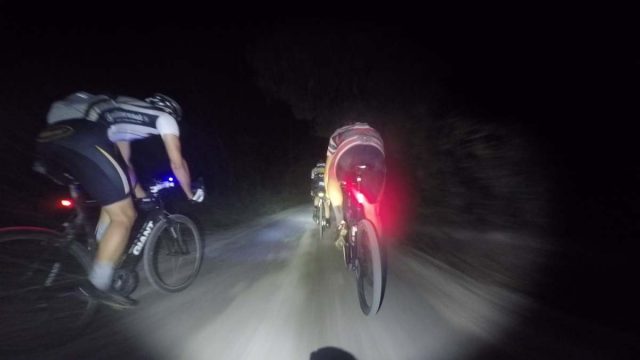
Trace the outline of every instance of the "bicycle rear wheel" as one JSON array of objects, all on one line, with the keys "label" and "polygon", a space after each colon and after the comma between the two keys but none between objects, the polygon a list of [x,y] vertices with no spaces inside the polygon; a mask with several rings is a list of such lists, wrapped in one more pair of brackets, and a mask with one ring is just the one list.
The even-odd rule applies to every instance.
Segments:
[{"label": "bicycle rear wheel", "polygon": [[87,280],[87,275],[91,262],[88,254],[80,244],[73,242],[69,243],[64,241],[60,234],[46,229],[34,228],[8,228],[0,231],[0,351],[6,352],[15,351],[34,350],[59,344],[72,338],[89,323],[97,305],[96,301],[79,293],[78,286]]},{"label": "bicycle rear wheel", "polygon": [[357,250],[357,262],[356,271],[358,295],[362,312],[366,315],[372,315],[378,312],[382,302],[386,279],[386,266],[384,266],[382,254],[380,249],[378,236],[374,226],[370,221],[364,219],[359,222],[357,226],[357,238],[356,242]]},{"label": "bicycle rear wheel", "polygon": [[318,215],[319,221],[319,227],[320,239],[323,239],[324,232],[326,221],[324,211],[324,201],[320,201],[319,204],[319,210],[318,208],[319,217]]},{"label": "bicycle rear wheel", "polygon": [[185,216],[179,214],[169,215],[168,220],[160,222],[153,230],[144,253],[144,262],[146,274],[154,287],[167,292],[176,292],[184,290],[195,280],[201,266],[203,255],[203,246],[200,235],[195,223]]}]

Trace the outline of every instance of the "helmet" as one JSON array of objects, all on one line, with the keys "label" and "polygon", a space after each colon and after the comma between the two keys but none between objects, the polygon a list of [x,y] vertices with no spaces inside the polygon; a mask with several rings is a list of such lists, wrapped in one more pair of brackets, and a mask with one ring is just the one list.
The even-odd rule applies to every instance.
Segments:
[{"label": "helmet", "polygon": [[173,116],[177,120],[175,121],[180,121],[182,117],[182,110],[180,106],[176,101],[169,97],[159,93],[157,93],[152,96],[145,99],[145,103],[146,102],[152,105]]}]

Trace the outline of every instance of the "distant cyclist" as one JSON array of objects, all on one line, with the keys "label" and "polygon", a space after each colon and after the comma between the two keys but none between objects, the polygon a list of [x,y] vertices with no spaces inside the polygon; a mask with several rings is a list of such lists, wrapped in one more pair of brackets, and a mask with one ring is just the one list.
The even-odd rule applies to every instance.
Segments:
[{"label": "distant cyclist", "polygon": [[318,161],[316,165],[311,172],[311,195],[313,198],[314,209],[313,214],[313,218],[314,222],[318,223],[318,208],[320,201],[319,194],[325,192],[324,178],[325,170],[325,163],[322,161]]},{"label": "distant cyclist", "polygon": [[156,94],[143,100],[122,96],[114,97],[77,92],[53,103],[47,115],[48,126],[39,134],[37,152],[40,159],[50,166],[66,169],[101,206],[100,220],[95,234],[100,243],[89,277],[90,283],[81,288],[84,292],[102,302],[115,307],[129,307],[135,305],[135,300],[109,292],[114,270],[126,246],[136,215],[131,195],[132,190],[136,197],[144,197],[145,193],[138,182],[131,160],[130,142],[156,135],[161,136],[173,171],[187,197],[198,202],[203,201],[204,193],[201,189],[194,193],[191,188],[191,178],[188,166],[182,155],[178,124],[183,114],[178,103],[166,95]]},{"label": "distant cyclist", "polygon": [[[381,229],[381,223],[379,213],[379,201],[384,187],[386,172],[385,157],[383,140],[378,132],[366,123],[362,122],[355,122],[339,128],[332,134],[328,145],[325,178],[326,189],[338,224],[339,235],[335,245],[339,247],[344,246],[346,233],[343,210],[343,198],[340,183],[353,174],[351,172],[356,165],[367,165],[362,181],[362,188],[366,201],[363,205],[366,217],[375,225],[377,229]],[[329,217],[329,212],[324,213]]]}]

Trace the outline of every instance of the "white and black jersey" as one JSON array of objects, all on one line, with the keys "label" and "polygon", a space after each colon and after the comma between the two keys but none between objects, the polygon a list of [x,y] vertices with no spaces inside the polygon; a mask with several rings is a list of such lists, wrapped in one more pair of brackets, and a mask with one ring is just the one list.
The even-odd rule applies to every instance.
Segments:
[{"label": "white and black jersey", "polygon": [[145,102],[131,97],[120,96],[114,99],[103,95],[94,95],[84,92],[77,92],[60,101],[56,101],[51,107],[47,117],[47,123],[52,124],[63,121],[82,118],[91,121],[103,123],[107,128],[107,136],[112,142],[121,141],[131,141],[145,138],[154,135],[161,135],[170,134],[179,136],[180,132],[176,121],[172,116]]},{"label": "white and black jersey", "polygon": [[94,95],[83,92],[78,92],[52,104],[47,117],[48,126],[37,137],[37,149],[38,157],[51,167],[63,168],[81,183],[90,196],[103,206],[109,205],[127,198],[131,191],[124,164],[115,150],[114,143],[120,141],[131,141],[155,135],[171,134],[179,136],[177,121],[170,115],[138,99],[123,97],[112,98],[102,95]]},{"label": "white and black jersey", "polygon": [[121,96],[113,100],[100,102],[96,104],[88,110],[87,120],[103,122],[108,128],[107,135],[112,142],[121,141],[131,141],[141,139],[153,135],[163,135],[170,134],[180,136],[179,128],[175,119],[170,115],[154,107],[143,101],[133,98]]}]

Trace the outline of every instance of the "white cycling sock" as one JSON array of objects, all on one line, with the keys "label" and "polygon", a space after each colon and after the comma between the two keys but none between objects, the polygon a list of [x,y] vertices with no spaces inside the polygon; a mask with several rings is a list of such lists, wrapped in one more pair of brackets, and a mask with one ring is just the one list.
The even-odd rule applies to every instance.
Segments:
[{"label": "white cycling sock", "polygon": [[93,266],[92,270],[90,274],[89,279],[93,285],[97,288],[101,290],[107,290],[110,288],[114,271],[114,267],[113,263],[109,262],[96,261]]}]

